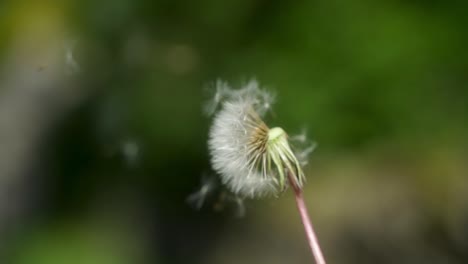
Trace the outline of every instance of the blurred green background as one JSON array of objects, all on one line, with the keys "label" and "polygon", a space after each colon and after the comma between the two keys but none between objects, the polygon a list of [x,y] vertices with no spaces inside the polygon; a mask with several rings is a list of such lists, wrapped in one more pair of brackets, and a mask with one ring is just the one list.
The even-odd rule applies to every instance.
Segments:
[{"label": "blurred green background", "polygon": [[202,114],[203,105],[210,97],[214,81],[220,77],[237,86],[253,77],[278,95],[270,125],[279,125],[291,134],[307,129],[309,137],[319,143],[306,170],[308,180],[305,195],[326,258],[331,263],[468,263],[468,124],[465,119],[468,114],[468,3],[464,1],[407,1],[385,0],[324,1],[208,0],[197,1],[143,0],[61,1],[1,0],[0,9],[0,263],[10,264],[257,263],[312,263],[292,194],[288,192],[278,198],[246,202],[246,216],[235,218],[235,205],[219,205],[215,197],[198,212],[185,203],[187,196],[199,187],[201,175],[211,171],[206,143],[210,120]]}]

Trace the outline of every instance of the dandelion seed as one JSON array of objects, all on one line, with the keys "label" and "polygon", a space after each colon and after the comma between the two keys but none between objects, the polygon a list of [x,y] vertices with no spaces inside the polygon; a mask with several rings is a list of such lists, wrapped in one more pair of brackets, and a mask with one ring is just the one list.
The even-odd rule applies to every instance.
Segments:
[{"label": "dandelion seed", "polygon": [[302,128],[300,133],[292,136],[291,135],[290,140],[294,142],[294,141],[300,143],[306,143],[307,141],[307,130],[304,128]]},{"label": "dandelion seed", "polygon": [[227,208],[233,209],[235,217],[240,218],[244,217],[246,213],[245,205],[244,203],[244,199],[232,193],[225,190],[219,192],[219,194],[217,197],[216,203],[214,203],[213,208],[216,211],[222,211],[226,209]]},{"label": "dandelion seed", "polygon": [[230,199],[234,202],[235,208],[235,216],[239,218],[243,218],[245,216],[246,212],[245,206],[244,199],[238,196],[234,196]]},{"label": "dandelion seed", "polygon": [[302,167],[306,166],[308,163],[310,153],[314,151],[317,146],[317,142],[310,142],[307,137],[307,131],[306,129],[302,129],[301,133],[296,135],[291,136],[290,139],[291,142],[295,148],[295,153],[297,158],[299,162]]},{"label": "dandelion seed", "polygon": [[121,146],[121,151],[124,158],[128,166],[135,166],[138,162],[140,154],[140,148],[136,141],[131,139],[123,142]]},{"label": "dandelion seed", "polygon": [[208,196],[215,190],[216,186],[216,181],[214,177],[209,177],[205,175],[203,175],[201,185],[199,189],[199,190],[194,193],[193,193],[187,198],[187,202],[193,206],[197,209],[200,210],[205,202],[207,197]]},{"label": "dandelion seed", "polygon": [[216,111],[223,99],[224,99],[229,96],[229,95],[231,91],[228,84],[225,82],[221,80],[217,80],[215,87],[215,93],[212,100],[205,105],[204,112],[209,116],[210,116]]},{"label": "dandelion seed", "polygon": [[67,41],[64,46],[64,56],[65,70],[66,74],[71,75],[76,74],[80,72],[80,67],[74,57],[74,50],[76,43],[76,41]]},{"label": "dandelion seed", "polygon": [[317,145],[315,142],[311,142],[308,147],[302,149],[296,152],[296,155],[297,159],[302,167],[308,165],[308,160],[310,153],[312,153],[315,149]]}]

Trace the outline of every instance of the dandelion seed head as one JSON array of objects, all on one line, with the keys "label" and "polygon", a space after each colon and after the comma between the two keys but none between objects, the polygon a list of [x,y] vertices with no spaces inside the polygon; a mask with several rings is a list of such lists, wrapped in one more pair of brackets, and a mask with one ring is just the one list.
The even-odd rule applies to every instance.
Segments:
[{"label": "dandelion seed head", "polygon": [[211,163],[214,170],[220,174],[221,182],[232,192],[241,198],[258,198],[266,196],[276,195],[285,190],[287,184],[291,183],[301,188],[305,179],[301,166],[302,157],[306,158],[311,149],[305,149],[300,151],[301,159],[298,159],[288,143],[288,137],[285,131],[278,127],[270,128],[264,123],[263,118],[270,110],[275,100],[275,95],[260,88],[256,81],[252,80],[237,90],[231,89],[226,82],[217,81],[216,93],[211,106],[214,111],[213,123],[210,130],[208,144],[211,156]]},{"label": "dandelion seed head", "polygon": [[226,96],[222,102],[220,110],[215,115],[209,138],[209,147],[211,155],[211,160],[213,168],[221,175],[222,182],[233,192],[240,195],[248,197],[259,197],[276,193],[277,191],[277,181],[271,171],[262,171],[260,167],[265,154],[269,128],[266,125],[261,118],[266,112],[264,107],[267,103],[269,108],[273,102],[272,97],[268,92],[260,89],[258,83],[253,80],[246,84],[242,89],[234,90],[222,83],[222,89],[229,89],[223,93]]}]

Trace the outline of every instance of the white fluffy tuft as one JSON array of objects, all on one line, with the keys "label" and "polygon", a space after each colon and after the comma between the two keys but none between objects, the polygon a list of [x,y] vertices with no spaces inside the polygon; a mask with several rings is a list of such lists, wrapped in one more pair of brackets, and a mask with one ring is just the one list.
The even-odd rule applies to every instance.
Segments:
[{"label": "white fluffy tuft", "polygon": [[264,123],[260,118],[270,109],[275,97],[272,94],[260,89],[258,84],[254,79],[245,85],[242,89],[236,90],[232,90],[226,83],[218,81],[214,104],[210,108],[213,112],[220,105],[219,111],[215,114],[213,123],[210,131],[208,144],[211,156],[211,162],[214,170],[220,174],[222,182],[234,193],[244,197],[260,197],[277,193],[277,179],[272,175],[267,177],[255,167],[248,165],[252,163],[248,154],[248,147],[252,140],[255,130]]}]

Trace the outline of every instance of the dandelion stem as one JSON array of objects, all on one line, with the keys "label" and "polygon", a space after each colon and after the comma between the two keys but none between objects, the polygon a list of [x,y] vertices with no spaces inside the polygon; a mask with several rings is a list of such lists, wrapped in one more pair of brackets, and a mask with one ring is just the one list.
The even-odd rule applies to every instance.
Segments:
[{"label": "dandelion stem", "polygon": [[294,191],[295,195],[296,202],[301,219],[303,224],[310,248],[317,264],[326,264],[324,257],[322,252],[316,235],[313,228],[303,196],[302,188],[297,185],[294,176],[290,173],[288,173],[289,181]]}]

